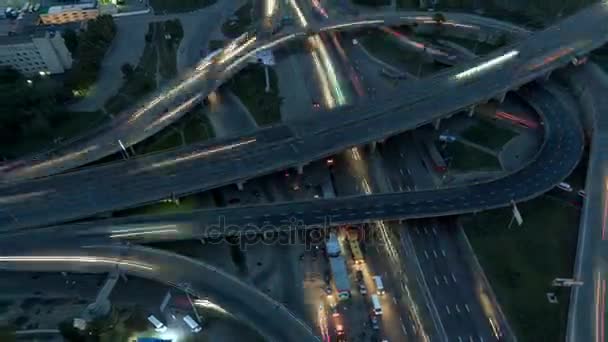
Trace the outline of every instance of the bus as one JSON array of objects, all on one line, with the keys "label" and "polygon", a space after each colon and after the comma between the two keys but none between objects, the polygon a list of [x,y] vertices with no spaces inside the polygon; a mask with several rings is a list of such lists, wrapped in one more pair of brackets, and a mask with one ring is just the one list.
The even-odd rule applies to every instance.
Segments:
[{"label": "bus", "polygon": [[364,258],[361,251],[359,241],[357,230],[347,229],[346,234],[347,240],[349,244],[355,264],[360,264],[364,263]]},{"label": "bus", "polygon": [[373,308],[373,311],[375,315],[382,315],[383,313],[382,308],[378,295],[375,294],[371,296]]},{"label": "bus", "polygon": [[192,332],[197,333],[201,331],[202,329],[200,325],[191,317],[188,315],[187,315],[183,317],[184,322],[189,326],[192,331]]},{"label": "bus", "polygon": [[381,276],[380,276],[377,275],[372,277],[375,284],[376,288],[377,295],[383,295],[385,292]]},{"label": "bus", "polygon": [[160,332],[165,332],[167,329],[167,327],[153,315],[149,315],[147,318],[150,323],[155,327],[155,331]]}]

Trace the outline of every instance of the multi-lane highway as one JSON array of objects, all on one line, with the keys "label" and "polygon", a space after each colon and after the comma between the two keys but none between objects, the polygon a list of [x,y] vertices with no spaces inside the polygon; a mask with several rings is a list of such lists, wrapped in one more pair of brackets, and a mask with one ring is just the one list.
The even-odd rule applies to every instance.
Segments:
[{"label": "multi-lane highway", "polygon": [[488,182],[452,188],[410,192],[376,194],[364,196],[349,196],[330,199],[324,199],[200,210],[186,213],[151,216],[138,216],[78,223],[42,229],[65,233],[72,236],[109,236],[116,240],[124,237],[137,241],[149,241],[249,233],[253,236],[265,230],[298,229],[304,224],[309,226],[333,224],[345,224],[387,219],[421,218],[475,212],[508,205],[513,201],[520,201],[534,197],[550,189],[566,177],[575,167],[582,153],[583,143],[582,129],[576,113],[564,109],[560,100],[537,84],[520,90],[521,96],[531,104],[543,118],[546,133],[544,142],[536,157],[521,169],[505,177]]},{"label": "multi-lane highway", "polygon": [[[43,177],[63,172],[92,162],[119,151],[122,145],[126,147],[133,145],[155,134],[182,116],[225,81],[249,63],[249,56],[260,50],[270,48],[286,41],[305,36],[302,28],[289,28],[273,36],[255,37],[240,37],[225,47],[222,53],[212,60],[203,60],[176,80],[153,94],[142,99],[139,103],[118,116],[108,124],[53,149],[10,164],[18,166],[2,173],[0,179],[6,182]],[[372,25],[381,25],[385,22],[405,24],[435,25],[426,12],[392,12],[354,18],[350,17],[335,19],[325,22],[315,29],[322,31],[355,28]],[[479,31],[479,25],[483,25],[485,31],[506,30],[510,35],[519,36],[528,32],[510,24],[469,14],[456,14],[447,14],[448,21],[442,25],[455,29]]]},{"label": "multi-lane highway", "polygon": [[608,252],[606,248],[608,237],[608,135],[608,100],[605,95],[608,90],[608,77],[595,65],[588,65],[578,71],[569,74],[569,80],[576,93],[580,98],[581,105],[593,115],[593,138],[591,144],[589,166],[585,189],[586,195],[579,232],[579,239],[574,274],[575,279],[584,283],[580,286],[572,289],[568,324],[568,341],[605,341],[606,309],[606,284],[608,280]]},{"label": "multi-lane highway", "polygon": [[[478,60],[455,67],[434,77],[409,85],[384,100],[381,106],[370,104],[342,110],[321,122],[306,122],[291,126],[281,125],[248,136],[209,145],[190,147],[187,153],[177,151],[6,186],[0,189],[0,224],[6,229],[46,225],[151,202],[174,195],[180,195],[241,181],[282,168],[298,166],[352,146],[380,140],[466,108],[474,104],[505,93],[568,63],[576,54],[586,53],[608,40],[608,28],[604,23],[608,7],[603,1],[548,29]],[[97,270],[104,272],[120,263],[130,273],[176,285],[189,281],[191,290],[202,296],[209,288],[227,293],[221,282],[202,284],[200,265],[183,266],[186,272],[176,270],[174,256],[138,247],[105,246],[82,248],[82,241],[132,240],[145,241],[206,236],[212,233],[224,234],[233,227],[236,234],[248,228],[254,232],[288,225],[295,219],[310,225],[362,222],[373,220],[426,217],[490,209],[535,196],[549,189],[569,174],[580,157],[583,145],[582,130],[575,114],[563,109],[559,99],[536,85],[524,89],[521,93],[542,116],[545,127],[545,141],[536,158],[520,170],[500,179],[459,188],[387,194],[199,211],[192,213],[159,217],[138,217],[41,229],[39,233],[50,232],[49,238],[30,248],[11,249],[16,239],[32,237],[27,232],[17,233],[8,240],[2,267],[14,269],[30,268],[40,270],[70,269],[84,271],[72,257],[67,262],[56,258],[62,251],[59,246],[47,247],[43,244],[60,239],[79,241],[65,249],[66,253],[80,258],[89,252],[97,259],[84,262],[87,271]],[[313,336],[307,327],[277,304],[273,312],[282,326],[269,327],[267,319],[259,320],[262,307],[269,308],[274,302],[255,291],[241,288],[242,293],[233,293],[221,303],[255,320],[255,326],[267,328],[263,333],[279,340],[290,340],[296,336]],[[6,255],[31,256],[33,249],[55,258],[46,263],[40,259],[8,259]],[[57,170],[67,170],[83,162],[63,163],[73,159],[60,157],[48,160],[56,162]],[[156,117],[160,125],[179,115],[186,107],[175,107],[166,119]],[[162,276],[150,274],[145,267],[154,269],[160,265],[170,270]],[[246,308],[234,307],[238,300],[259,301]],[[93,151],[118,150],[114,147],[86,150],[81,156]],[[240,63],[236,63],[222,72],[233,72]],[[199,100],[183,98],[187,106]],[[120,262],[107,262],[108,258],[120,258]]]},{"label": "multi-lane highway", "polygon": [[[433,77],[404,85],[400,91],[381,101],[343,109],[322,120],[277,126],[260,141],[254,136],[242,137],[240,143],[224,145],[209,149],[190,147],[188,153],[180,154],[176,152],[161,162],[150,161],[164,159],[161,154],[7,186],[0,188],[0,200],[4,205],[0,217],[0,225],[5,228],[14,228],[46,225],[90,216],[94,214],[150,203],[174,195],[181,195],[239,182],[279,169],[302,165],[352,146],[379,140],[416,127],[504,93],[544,75],[554,68],[567,64],[575,54],[590,51],[608,39],[608,27],[601,24],[608,11],[607,5],[597,4],[566,19],[556,26],[529,36],[517,44],[501,49],[489,56],[452,68]],[[436,194],[419,195],[438,198]]]}]

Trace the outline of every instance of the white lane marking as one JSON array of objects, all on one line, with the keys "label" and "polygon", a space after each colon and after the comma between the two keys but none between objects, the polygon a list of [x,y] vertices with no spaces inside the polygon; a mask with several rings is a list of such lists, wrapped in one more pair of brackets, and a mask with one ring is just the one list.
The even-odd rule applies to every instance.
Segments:
[{"label": "white lane marking", "polygon": [[455,277],[454,273],[451,273],[451,276],[454,283],[457,283],[456,277]]}]

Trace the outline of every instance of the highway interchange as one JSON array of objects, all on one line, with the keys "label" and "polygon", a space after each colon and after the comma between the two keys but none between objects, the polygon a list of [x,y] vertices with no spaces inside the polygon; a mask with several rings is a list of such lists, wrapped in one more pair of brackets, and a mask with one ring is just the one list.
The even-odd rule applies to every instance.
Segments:
[{"label": "highway interchange", "polygon": [[[449,69],[432,77],[404,85],[397,94],[390,94],[379,107],[375,102],[341,110],[320,122],[313,120],[274,127],[262,132],[262,136],[248,135],[229,143],[206,148],[193,146],[178,150],[90,168],[59,175],[7,185],[0,188],[0,201],[4,204],[0,219],[0,226],[9,229],[53,224],[91,216],[95,214],[151,203],[173,196],[179,196],[236,183],[277,170],[301,166],[313,160],[329,156],[349,147],[382,140],[390,136],[415,128],[439,118],[471,107],[476,103],[502,96],[508,91],[545,75],[553,69],[568,64],[575,55],[585,53],[602,44],[608,35],[601,24],[606,5],[598,4],[562,21],[559,25],[530,36],[489,56]],[[489,68],[478,74],[468,74],[474,67],[505,56],[509,56],[500,67]],[[541,64],[544,58],[567,47],[573,51],[546,64]],[[444,97],[441,109],[437,107],[436,97]],[[580,26],[578,16],[583,17],[586,24]],[[374,120],[374,129],[370,127],[369,120]],[[579,37],[598,37],[593,39]]]},{"label": "highway interchange", "polygon": [[[243,181],[276,170],[299,166],[331,155],[349,147],[382,140],[389,136],[417,127],[505,93],[570,62],[573,55],[589,52],[608,39],[608,28],[601,24],[608,8],[601,2],[554,26],[482,59],[454,67],[441,74],[411,86],[407,85],[398,93],[406,96],[392,95],[385,100],[382,107],[371,112],[372,104],[341,110],[350,113],[348,121],[339,113],[321,124],[313,121],[292,126],[280,125],[229,141],[207,143],[206,147],[195,146],[178,151],[142,157],[127,161],[4,186],[0,190],[0,201],[4,215],[0,220],[4,231],[20,241],[28,236],[28,231],[13,233],[14,229],[44,226],[147,203]],[[264,226],[283,227],[293,218],[307,225],[353,223],[384,219],[420,218],[486,210],[534,197],[548,190],[568,175],[579,160],[583,146],[582,129],[574,113],[565,114],[559,99],[539,85],[529,85],[518,91],[542,116],[545,128],[545,141],[537,156],[526,167],[498,180],[458,188],[350,197],[198,211],[193,213],[158,217],[138,217],[43,228],[31,231],[43,234],[47,232],[68,242],[67,253],[75,253],[73,247],[116,240],[112,235],[117,228],[158,225],[173,225],[177,231],[174,235],[145,235],[145,241],[208,236],[221,217],[225,218],[225,224],[251,228],[257,234]],[[464,81],[457,76],[514,51],[519,52],[498,68],[488,68]],[[281,340],[289,327],[300,336],[312,336],[312,332],[294,317],[285,327],[265,334]],[[573,47],[574,51],[565,57],[531,70],[526,69],[565,46]],[[179,283],[166,277],[138,273],[137,267],[126,270],[137,275],[175,284]],[[94,253],[116,255],[104,250],[128,247],[99,247]],[[60,269],[74,266],[59,262],[50,269]],[[209,291],[209,284],[201,284],[198,293]],[[436,108],[436,97],[443,97],[442,108]],[[147,254],[134,260],[156,260]],[[145,248],[131,247],[127,250],[148,252]],[[269,298],[260,298],[264,305],[272,305]],[[25,267],[44,270],[38,263]],[[28,249],[24,248],[14,254],[29,254]],[[200,264],[190,274],[200,273]],[[37,251],[44,250],[42,246],[32,246]],[[257,313],[250,311],[245,314],[255,317]],[[176,165],[173,161],[185,158]]]}]

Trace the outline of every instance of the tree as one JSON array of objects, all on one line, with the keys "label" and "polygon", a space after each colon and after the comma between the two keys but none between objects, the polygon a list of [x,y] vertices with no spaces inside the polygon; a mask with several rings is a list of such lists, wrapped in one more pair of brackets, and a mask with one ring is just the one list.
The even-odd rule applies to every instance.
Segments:
[{"label": "tree", "polygon": [[70,321],[63,321],[65,322],[61,322],[58,326],[58,329],[63,338],[67,341],[72,342],[86,342],[86,338],[81,334],[81,331],[75,328]]},{"label": "tree", "polygon": [[121,66],[121,70],[123,74],[123,78],[127,79],[131,77],[134,71],[134,70],[133,66],[129,63],[125,63]]},{"label": "tree", "polygon": [[433,20],[438,24],[440,24],[446,21],[446,19],[442,12],[438,12],[433,15]]},{"label": "tree", "polygon": [[64,31],[62,35],[65,42],[65,44],[67,48],[74,57],[77,51],[78,45],[78,36],[74,30],[69,28]]}]

